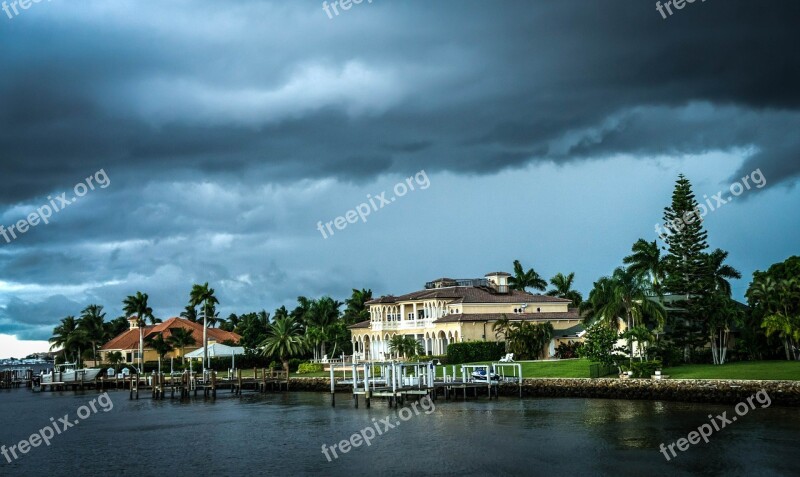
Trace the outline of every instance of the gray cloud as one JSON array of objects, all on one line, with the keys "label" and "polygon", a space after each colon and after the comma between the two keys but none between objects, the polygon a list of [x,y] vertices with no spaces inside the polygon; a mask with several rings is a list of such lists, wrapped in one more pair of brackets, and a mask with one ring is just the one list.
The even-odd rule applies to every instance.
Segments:
[{"label": "gray cloud", "polygon": [[[794,185],[800,173],[798,131],[800,99],[799,3],[788,0],[704,2],[662,21],[651,2],[576,1],[544,2],[376,2],[329,20],[317,2],[108,2],[97,0],[74,5],[59,1],[41,5],[0,27],[0,152],[0,224],[8,225],[102,167],[110,174],[112,187],[94,192],[57,216],[49,226],[30,231],[12,244],[0,243],[1,280],[32,287],[77,287],[69,297],[78,306],[96,299],[117,310],[123,296],[145,287],[166,315],[177,313],[192,281],[214,281],[230,307],[259,308],[289,302],[299,294],[345,293],[354,285],[341,277],[366,273],[358,242],[321,243],[309,233],[316,221],[335,217],[396,177],[423,169],[440,177],[471,177],[477,185],[461,194],[484,194],[479,186],[505,170],[524,170],[532,164],[574,165],[624,155],[647,160],[723,151],[742,161],[738,171],[719,176],[720,183],[760,167],[772,185]],[[457,196],[415,206],[427,224],[411,219],[405,229],[431,233],[430,242],[446,243],[457,230],[468,237]],[[416,254],[398,232],[376,216],[365,234],[377,229],[387,254],[409,259]],[[34,300],[0,289],[8,332],[25,323]],[[36,291],[46,307],[37,310],[51,322],[67,311],[66,302],[50,302],[46,291]],[[369,286],[394,286],[373,261]],[[512,217],[530,213],[526,203],[500,209]],[[432,228],[452,217],[448,228]]]}]

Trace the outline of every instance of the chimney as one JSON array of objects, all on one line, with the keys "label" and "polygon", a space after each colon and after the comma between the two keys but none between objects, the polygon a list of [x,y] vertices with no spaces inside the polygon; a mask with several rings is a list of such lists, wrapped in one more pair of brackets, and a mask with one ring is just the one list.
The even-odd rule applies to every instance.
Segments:
[{"label": "chimney", "polygon": [[508,279],[511,275],[505,272],[492,272],[485,275],[485,277],[488,281],[490,286],[495,289],[497,293],[505,294],[509,292],[508,283]]},{"label": "chimney", "polygon": [[137,329],[139,328],[138,321],[138,317],[134,316],[128,318],[129,324],[129,330]]}]

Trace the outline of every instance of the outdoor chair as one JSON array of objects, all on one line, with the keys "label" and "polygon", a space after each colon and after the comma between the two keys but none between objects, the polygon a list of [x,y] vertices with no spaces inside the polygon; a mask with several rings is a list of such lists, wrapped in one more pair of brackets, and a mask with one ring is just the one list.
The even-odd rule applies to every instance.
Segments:
[{"label": "outdoor chair", "polygon": [[513,353],[509,353],[499,360],[499,362],[506,363],[514,362],[514,358],[513,360],[514,355]]}]

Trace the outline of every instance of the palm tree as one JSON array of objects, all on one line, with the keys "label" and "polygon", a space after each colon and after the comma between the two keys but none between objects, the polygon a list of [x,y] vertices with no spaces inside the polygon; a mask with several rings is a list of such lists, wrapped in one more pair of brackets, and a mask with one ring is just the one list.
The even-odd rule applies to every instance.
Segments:
[{"label": "palm tree", "polygon": [[195,323],[199,320],[197,318],[196,307],[189,305],[187,305],[184,310],[180,314],[180,316],[186,319],[191,322]]},{"label": "palm tree", "polygon": [[650,242],[640,238],[632,247],[632,254],[623,259],[623,263],[627,265],[629,270],[635,275],[648,278],[652,284],[653,291],[660,296],[662,293],[662,283],[666,275],[665,264],[665,259],[661,255],[661,250],[656,241]]},{"label": "palm tree", "polygon": [[318,342],[320,346],[319,355],[326,355],[326,344],[330,339],[330,328],[338,321],[340,314],[340,308],[342,303],[327,296],[316,300],[312,300],[305,316],[307,328],[316,328],[320,330]]},{"label": "palm tree", "polygon": [[647,345],[655,340],[655,336],[646,326],[638,325],[636,327],[630,328],[624,333],[622,335],[623,338],[629,338],[632,342],[636,342],[638,345],[638,353],[640,358],[640,362],[644,361],[646,354]]},{"label": "palm tree", "polygon": [[405,348],[405,342],[402,335],[396,335],[391,336],[388,345],[388,349],[390,353],[394,354],[397,358],[404,352]]},{"label": "palm tree", "polygon": [[547,322],[535,324],[523,321],[517,321],[510,324],[508,334],[509,348],[516,356],[523,357],[532,357],[536,359],[540,358],[545,347],[549,344],[552,339],[553,333],[553,327],[551,323]]},{"label": "palm tree", "polygon": [[185,347],[196,344],[196,341],[190,330],[182,328],[175,328],[171,330],[171,334],[168,340],[174,347],[180,350],[182,360],[182,364],[185,364]]},{"label": "palm tree", "polygon": [[568,299],[571,300],[571,306],[577,308],[584,301],[581,293],[572,289],[572,287],[574,280],[574,271],[565,276],[560,272],[551,278],[550,282],[555,288],[547,292],[545,295]]},{"label": "palm tree", "polygon": [[493,324],[492,329],[495,333],[495,336],[498,341],[501,335],[506,339],[510,328],[511,322],[508,318],[506,314],[502,314],[500,319],[499,319]]},{"label": "palm tree", "polygon": [[173,350],[173,347],[168,340],[165,340],[162,333],[155,334],[157,335],[147,337],[147,342],[150,347],[158,354],[159,358],[159,371],[160,373],[161,365],[165,355]]},{"label": "palm tree", "polygon": [[267,331],[267,337],[261,344],[262,350],[262,354],[266,356],[275,356],[280,359],[286,372],[287,386],[288,388],[289,364],[289,358],[302,354],[307,348],[306,342],[303,338],[303,332],[302,327],[292,316],[278,319],[271,323]]},{"label": "palm tree", "polygon": [[703,256],[704,262],[711,290],[718,292],[727,297],[731,297],[731,286],[728,280],[733,279],[740,279],[742,276],[740,272],[731,266],[724,263],[729,253],[720,249],[717,249],[710,253]]},{"label": "palm tree", "polygon": [[115,371],[116,371],[119,364],[123,362],[123,354],[119,351],[113,351],[106,354],[106,360],[110,365],[114,367]]},{"label": "palm tree", "polygon": [[587,300],[580,305],[580,311],[583,318],[583,324],[589,326],[597,323],[601,323],[611,330],[619,332],[620,324],[617,316],[607,316],[603,314],[605,304],[609,302],[613,299],[615,284],[611,277],[602,277],[595,282]]},{"label": "palm tree", "polygon": [[795,342],[800,341],[800,318],[797,305],[800,300],[800,279],[796,278],[775,281],[771,276],[762,276],[757,278],[747,291],[747,295],[751,302],[760,308],[764,314],[761,327],[765,329],[766,337],[777,333],[783,340],[787,360],[798,359],[797,348]]},{"label": "palm tree", "polygon": [[203,350],[204,360],[203,364],[204,370],[208,363],[208,345],[207,333],[209,314],[212,310],[214,305],[220,303],[215,296],[215,292],[213,288],[209,288],[209,284],[207,282],[202,285],[194,284],[190,293],[190,301],[189,305],[194,308],[203,303]]},{"label": "palm tree", "polygon": [[220,325],[220,329],[231,332],[235,332],[238,327],[242,322],[241,317],[235,314],[236,313],[231,313],[227,319]]},{"label": "palm tree", "polygon": [[412,336],[404,335],[393,335],[389,341],[389,351],[399,357],[407,358],[410,356],[417,356],[423,353],[423,348],[420,342]]},{"label": "palm tree", "polygon": [[346,299],[345,302],[346,308],[344,313],[344,317],[346,324],[350,325],[361,322],[370,320],[370,314],[366,302],[372,300],[372,289],[352,289],[352,293],[351,297]]},{"label": "palm tree", "polygon": [[142,365],[143,363],[144,341],[144,328],[146,324],[145,319],[149,318],[153,321],[155,321],[151,308],[148,304],[149,296],[138,291],[134,295],[126,297],[123,301],[123,309],[128,318],[135,316],[137,317],[137,325],[139,332],[139,373],[143,371]]},{"label": "palm tree", "polygon": [[300,296],[297,298],[298,306],[293,309],[290,314],[296,321],[302,325],[307,325],[307,318],[308,314],[313,302],[314,301],[304,296]]},{"label": "palm tree", "polygon": [[[618,329],[618,318],[626,320],[628,330],[639,324],[643,324],[644,317],[650,317],[656,320],[659,327],[663,326],[666,316],[666,311],[661,303],[649,299],[649,284],[644,281],[641,275],[624,268],[617,268],[611,277],[604,277],[595,283],[595,287],[590,294],[588,302],[583,308],[588,312],[594,321],[601,320],[607,324],[610,329]],[[632,340],[629,334],[628,345],[632,363]]]},{"label": "palm tree", "polygon": [[532,268],[527,271],[524,270],[518,259],[513,262],[514,270],[514,275],[508,279],[509,287],[514,290],[524,291],[528,288],[532,288],[536,290],[543,291],[547,288],[547,282]]},{"label": "palm tree", "polygon": [[107,330],[104,324],[105,313],[103,311],[103,306],[93,304],[88,306],[81,312],[81,316],[78,323],[78,327],[83,331],[86,341],[91,344],[95,366],[97,365],[97,351],[98,347],[101,343],[105,342],[108,337]]},{"label": "palm tree", "polygon": [[404,357],[414,357],[423,354],[424,350],[422,344],[413,336],[408,335],[403,337],[404,345]]},{"label": "palm tree", "polygon": [[51,344],[50,349],[59,348],[63,350],[66,362],[68,353],[77,351],[75,355],[76,363],[80,357],[80,348],[84,340],[84,335],[78,326],[78,322],[74,316],[68,316],[61,320],[59,325],[54,328],[53,335],[49,340]]}]

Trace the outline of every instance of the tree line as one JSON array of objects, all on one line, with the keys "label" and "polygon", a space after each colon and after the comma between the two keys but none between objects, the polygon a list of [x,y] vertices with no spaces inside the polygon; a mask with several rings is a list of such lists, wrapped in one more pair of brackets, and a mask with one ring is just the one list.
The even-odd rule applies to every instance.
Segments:
[{"label": "tree line", "polygon": [[[672,364],[710,361],[714,364],[724,364],[729,358],[729,345],[732,331],[739,331],[736,347],[737,359],[755,359],[776,358],[776,340],[781,340],[787,359],[798,359],[797,344],[800,339],[800,314],[797,309],[800,298],[800,258],[792,257],[785,262],[773,265],[767,272],[755,272],[746,294],[748,306],[733,300],[730,280],[742,278],[741,273],[726,262],[729,253],[719,248],[710,251],[707,233],[689,180],[681,174],[676,182],[671,202],[663,211],[665,234],[660,235],[664,244],[640,239],[633,244],[630,255],[623,258],[623,264],[610,275],[596,281],[587,299],[581,306],[585,324],[590,327],[585,352],[607,356],[593,355],[600,362],[614,351],[620,351],[633,360],[633,343],[637,344],[639,360],[655,359]],[[609,331],[618,331],[620,322],[625,322],[627,330],[620,336],[627,341],[627,347],[615,349]]]},{"label": "tree line", "polygon": [[[237,315],[233,313],[222,319],[216,309],[219,303],[215,290],[206,283],[193,285],[181,317],[196,323],[203,323],[204,330],[214,327],[239,334],[241,338],[239,345],[244,347],[247,353],[280,359],[286,368],[290,357],[320,358],[326,355],[335,356],[352,353],[352,346],[347,326],[362,321],[369,320],[369,312],[365,303],[373,298],[370,289],[353,289],[351,296],[342,302],[327,296],[316,299],[299,296],[296,307],[290,311],[284,306],[279,307],[272,315],[264,310]],[[172,328],[168,337],[160,333],[144,338],[146,324],[154,325],[163,321],[154,315],[148,294],[138,291],[122,300],[124,315],[106,322],[103,306],[94,304],[87,306],[78,317],[67,316],[56,326],[50,339],[51,349],[60,349],[60,360],[80,363],[85,359],[97,360],[100,347],[111,339],[129,329],[129,319],[135,316],[138,321],[141,348],[148,347],[156,351],[161,361],[170,352],[179,350],[182,357],[186,347],[195,346],[202,347],[188,329]],[[120,352],[110,352],[105,360],[113,366],[125,361]]]}]

